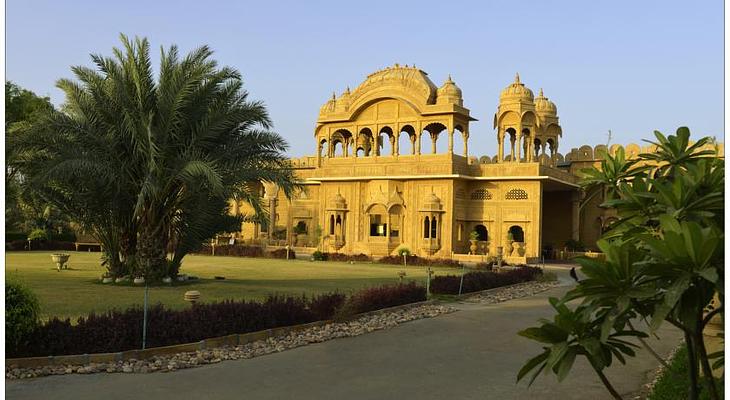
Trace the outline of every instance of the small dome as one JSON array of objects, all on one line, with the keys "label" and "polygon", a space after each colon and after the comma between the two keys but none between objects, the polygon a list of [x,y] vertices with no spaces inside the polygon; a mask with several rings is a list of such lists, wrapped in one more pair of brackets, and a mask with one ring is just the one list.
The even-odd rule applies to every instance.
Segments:
[{"label": "small dome", "polygon": [[345,199],[339,192],[337,193],[331,197],[328,205],[328,209],[333,210],[343,210],[347,208]]},{"label": "small dome", "polygon": [[535,109],[538,114],[549,115],[557,116],[557,108],[555,104],[543,95],[543,91],[541,88],[539,94],[535,99]]},{"label": "small dome", "polygon": [[424,203],[423,210],[432,210],[436,211],[437,210],[441,210],[441,201],[432,191],[431,193],[427,194],[424,200]]},{"label": "small dome", "polygon": [[346,89],[336,101],[336,110],[339,112],[348,110],[351,103],[351,95],[349,87],[346,88]]},{"label": "small dome", "polygon": [[447,79],[441,87],[437,91],[437,104],[446,104],[450,103],[454,104],[463,105],[462,94],[462,90],[452,81],[450,74]]},{"label": "small dome", "polygon": [[333,91],[332,97],[320,108],[320,114],[322,114],[335,111],[337,101],[336,99],[336,95]]},{"label": "small dome", "polygon": [[515,81],[503,90],[500,95],[500,102],[509,101],[525,101],[532,102],[534,98],[533,92],[522,83],[521,84],[519,74],[516,74]]}]

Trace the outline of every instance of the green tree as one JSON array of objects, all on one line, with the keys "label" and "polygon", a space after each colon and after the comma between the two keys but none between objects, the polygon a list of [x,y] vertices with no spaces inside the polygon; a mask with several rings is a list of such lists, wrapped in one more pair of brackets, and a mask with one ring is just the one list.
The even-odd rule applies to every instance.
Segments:
[{"label": "green tree", "polygon": [[[606,261],[584,258],[578,260],[587,279],[582,280],[561,299],[552,301],[558,312],[554,322],[541,321],[541,325],[519,332],[525,337],[551,344],[544,352],[528,362],[518,376],[518,381],[532,370],[552,370],[561,380],[569,372],[574,356],[586,356],[614,398],[621,399],[601,371],[610,364],[611,355],[624,363],[624,355],[633,356],[633,343],[612,342],[611,338],[620,335],[635,338],[645,345],[642,338],[655,331],[666,321],[683,331],[688,350],[689,398],[697,400],[702,379],[711,399],[719,399],[717,387],[703,339],[703,331],[712,316],[718,313],[724,316],[723,304],[706,314],[705,309],[715,293],[724,301],[724,163],[715,152],[702,149],[711,139],[703,138],[693,145],[689,144],[690,131],[683,127],[668,137],[655,131],[657,151],[640,155],[638,160],[644,167],[633,169],[620,153],[613,157],[607,155],[603,165],[618,167],[587,173],[586,186],[604,189],[605,185],[614,185],[602,206],[616,209],[619,219],[597,244],[606,255]],[[567,302],[580,300],[575,310],[568,308]],[[647,321],[638,329],[632,324],[638,321]],[[603,362],[596,363],[597,356],[602,356]]]},{"label": "green tree", "polygon": [[[206,45],[181,58],[175,45],[162,51],[158,78],[153,74],[147,39],[130,40],[122,34],[123,49],[113,49],[114,57],[91,55],[96,68],[72,67],[77,81],[62,79],[57,84],[67,95],[63,111],[51,113],[24,132],[24,149],[33,149],[34,159],[23,166],[46,197],[84,223],[105,245],[108,261],[121,269],[132,268],[150,280],[176,273],[185,255],[217,232],[239,228],[242,219],[228,216],[229,198],[249,202],[255,213],[248,218],[263,220],[266,214],[255,187],[257,182],[265,181],[277,184],[288,197],[297,187],[293,172],[284,154],[287,144],[280,136],[270,131],[272,124],[263,103],[249,100],[238,72],[230,67],[219,68]],[[41,143],[52,143],[51,148],[42,148]],[[166,258],[170,249],[173,258]]]},{"label": "green tree", "polygon": [[34,221],[40,215],[42,216],[47,206],[38,198],[31,193],[23,191],[23,179],[12,166],[15,158],[22,157],[22,153],[16,152],[12,146],[14,133],[18,126],[36,119],[40,115],[53,108],[49,98],[38,96],[31,91],[24,89],[10,81],[6,81],[5,92],[6,111],[5,115],[6,119],[5,125],[6,131],[6,162],[5,179],[6,183],[5,224],[6,232],[19,231],[28,231],[37,227]]}]

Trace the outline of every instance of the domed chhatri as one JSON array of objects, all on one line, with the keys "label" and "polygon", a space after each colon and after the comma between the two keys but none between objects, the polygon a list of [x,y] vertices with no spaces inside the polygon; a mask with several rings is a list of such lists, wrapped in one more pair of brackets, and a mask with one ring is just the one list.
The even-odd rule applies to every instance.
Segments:
[{"label": "domed chhatri", "polygon": [[513,101],[521,101],[534,102],[534,97],[533,92],[522,83],[521,84],[519,73],[517,73],[515,77],[515,81],[508,86],[504,89],[502,91],[500,95],[500,103],[508,102]]},{"label": "domed chhatri", "polygon": [[451,78],[450,74],[447,79],[443,84],[437,91],[437,104],[456,104],[463,107],[462,91]]},{"label": "domed chhatri", "polygon": [[543,89],[541,88],[538,95],[535,99],[535,109],[537,113],[547,114],[552,115],[557,115],[557,108],[555,104],[546,97],[545,97],[543,93]]}]

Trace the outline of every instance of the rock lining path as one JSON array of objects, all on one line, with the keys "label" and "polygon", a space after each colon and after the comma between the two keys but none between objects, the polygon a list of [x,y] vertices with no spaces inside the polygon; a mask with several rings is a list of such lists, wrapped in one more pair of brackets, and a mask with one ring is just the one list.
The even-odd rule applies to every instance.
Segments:
[{"label": "rock lining path", "polygon": [[[538,318],[552,316],[546,297],[561,295],[567,288],[567,270],[558,270],[564,285],[536,295],[494,304],[490,298],[473,298],[454,305],[459,312],[409,322],[392,328],[354,337],[328,341],[251,359],[231,361],[165,374],[115,374],[67,375],[21,380],[6,380],[6,397],[10,399],[124,399],[131,398],[176,399],[405,399],[593,399],[609,398],[599,381],[584,361],[578,359],[571,374],[561,385],[551,376],[541,376],[529,390],[524,383],[515,384],[516,372],[528,358],[538,353],[540,346],[516,335],[516,331],[535,324]],[[620,392],[628,395],[639,391],[657,365],[654,359],[640,350],[638,357],[626,367],[609,370],[608,375]],[[660,332],[663,341],[654,343],[659,354],[666,355],[677,344],[680,334],[670,329]]]}]

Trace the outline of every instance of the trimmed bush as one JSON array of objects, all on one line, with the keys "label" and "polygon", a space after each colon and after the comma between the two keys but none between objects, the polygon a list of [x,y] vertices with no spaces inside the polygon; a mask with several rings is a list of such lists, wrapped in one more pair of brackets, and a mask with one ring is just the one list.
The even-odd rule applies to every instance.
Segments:
[{"label": "trimmed bush", "polygon": [[[436,266],[457,267],[461,266],[459,262],[451,259],[425,258],[414,255],[407,255],[406,260],[408,266]],[[377,263],[399,265],[403,265],[403,257],[399,255],[392,255],[380,258]]]},{"label": "trimmed bush", "polygon": [[417,285],[414,281],[406,284],[386,285],[378,287],[374,287],[362,290],[352,295],[335,314],[335,319],[342,319],[357,314],[426,300],[426,290],[424,286]]},{"label": "trimmed bush", "polygon": [[[250,301],[230,301],[197,304],[185,310],[169,310],[158,304],[148,309],[148,326],[147,347],[155,347],[194,342],[208,338],[245,333],[330,319],[345,312],[349,315],[426,300],[425,288],[412,283],[365,289],[346,298],[345,294],[335,293],[322,294],[311,298],[273,295],[262,302]],[[143,316],[143,310],[139,305],[123,311],[116,310],[80,317],[74,325],[70,319],[62,320],[55,318],[24,333],[26,340],[7,342],[6,350],[8,357],[23,357],[115,352],[141,348]]]},{"label": "trimmed bush", "polygon": [[324,320],[331,319],[334,315],[336,310],[342,307],[346,299],[346,295],[336,292],[319,295],[313,297],[309,305],[309,308],[317,320]]},{"label": "trimmed bush", "polygon": [[[534,267],[522,267],[500,273],[487,271],[471,272],[465,274],[463,280],[462,293],[467,293],[490,289],[525,282],[532,281],[542,274],[542,270]],[[432,293],[441,294],[458,294],[461,277],[453,275],[448,275],[444,276],[437,276],[432,279],[430,285],[430,289]]]},{"label": "trimmed bush", "polygon": [[348,254],[336,253],[324,253],[326,261],[347,262],[354,261],[362,262],[371,261],[371,257],[367,255],[362,253],[353,255]]},{"label": "trimmed bush", "polygon": [[13,232],[6,232],[5,242],[20,241],[26,241],[28,236],[27,233]]},{"label": "trimmed bush", "polygon": [[[234,245],[215,245],[215,255],[218,256],[252,257],[264,257],[264,252],[262,248],[258,246]],[[212,254],[212,250],[211,246],[206,244],[201,247],[197,254],[210,255]]]},{"label": "trimmed bush", "polygon": [[[272,258],[281,259],[287,259],[287,250],[285,249],[278,249],[268,253],[268,256]],[[288,258],[290,259],[294,259],[296,258],[296,254],[294,250],[290,248],[288,251]]]},{"label": "trimmed bush", "polygon": [[39,303],[37,297],[32,293],[30,289],[18,282],[6,282],[5,291],[5,320],[6,346],[9,348],[17,348],[26,346],[31,340],[31,336],[37,328],[40,309]]},{"label": "trimmed bush", "polygon": [[312,259],[315,261],[326,261],[327,259],[327,253],[322,252],[318,250],[312,253]]}]

